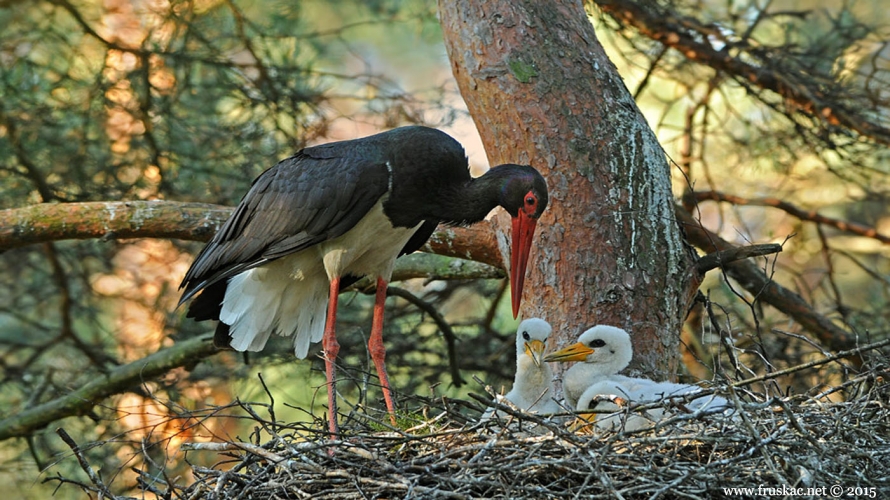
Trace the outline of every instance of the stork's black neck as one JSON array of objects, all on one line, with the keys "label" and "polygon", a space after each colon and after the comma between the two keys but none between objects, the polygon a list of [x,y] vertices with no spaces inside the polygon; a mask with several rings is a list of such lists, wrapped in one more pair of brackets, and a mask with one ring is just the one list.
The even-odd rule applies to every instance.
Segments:
[{"label": "stork's black neck", "polygon": [[[476,178],[472,178],[459,186],[448,186],[441,189],[438,194],[437,206],[433,213],[437,213],[439,222],[456,225],[467,225],[482,221],[497,205],[504,205],[504,197],[510,182],[518,172],[511,164],[491,169],[481,176]],[[510,213],[515,216],[519,207],[515,207]]]},{"label": "stork's black neck", "polygon": [[470,178],[464,162],[463,166],[452,165],[423,173],[423,180],[416,178],[422,173],[418,170],[411,171],[410,181],[396,172],[390,197],[384,208],[394,225],[410,227],[422,221],[434,221],[455,225],[466,225],[479,222],[498,205],[503,206],[512,216],[516,216],[526,192],[541,188],[546,198],[546,186],[538,173],[530,167],[518,165],[503,165],[494,167],[478,178]]}]

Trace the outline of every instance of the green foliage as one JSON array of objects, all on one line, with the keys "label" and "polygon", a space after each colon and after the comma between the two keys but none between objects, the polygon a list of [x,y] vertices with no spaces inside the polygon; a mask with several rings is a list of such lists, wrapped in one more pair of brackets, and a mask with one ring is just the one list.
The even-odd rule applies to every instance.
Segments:
[{"label": "green foliage", "polygon": [[[307,2],[245,0],[156,2],[0,1],[0,209],[46,202],[162,199],[235,204],[259,172],[308,143],[405,122],[445,123],[464,112],[453,108],[441,83],[448,70],[432,2],[400,0]],[[886,145],[804,109],[740,76],[716,70],[606,19],[597,34],[605,39],[621,35],[610,48],[627,81],[672,158],[686,160],[676,190],[722,190],[751,199],[769,195],[838,219],[886,229],[890,171]],[[175,309],[176,285],[198,244],[86,241],[48,244],[5,252],[0,267],[0,405],[10,414],[69,393],[113,368],[181,339],[207,332],[214,325],[183,320],[183,311]],[[166,460],[176,454],[177,439],[227,439],[249,435],[242,427],[213,428],[204,418],[233,399],[263,400],[267,393],[255,374],[260,371],[271,395],[279,399],[277,417],[291,422],[319,417],[324,411],[323,372],[317,349],[304,361],[294,361],[290,339],[273,337],[264,352],[244,356],[226,353],[163,380],[147,380],[131,394],[106,400],[89,415],[60,422],[81,443],[108,440],[106,447],[85,446],[87,459],[107,477],[123,474],[133,465],[172,478],[186,469]],[[763,71],[776,70],[829,104],[839,104],[883,124],[888,114],[886,35],[873,26],[889,23],[884,2],[788,2],[664,0],[645,4],[668,8],[668,20],[702,25],[708,41]],[[450,372],[446,337],[430,316],[402,299],[388,300],[386,341],[391,382],[400,393],[461,397],[481,390],[470,378],[477,374],[497,390],[509,387],[515,361],[511,319],[498,281],[466,283],[411,283],[400,285],[439,309],[454,331],[461,388]],[[890,297],[886,251],[872,240],[790,217],[769,207],[717,207],[701,203],[702,220],[739,244],[794,237],[778,260],[760,261],[764,269],[834,320],[857,332],[887,332]],[[715,323],[733,337],[734,347],[757,366],[800,360],[814,351],[787,319],[714,272],[701,287],[716,303],[716,317],[690,319],[718,361],[724,340]],[[339,325],[342,401],[372,412],[383,406],[366,348],[372,298],[357,292],[343,297]],[[27,481],[45,467],[68,478],[82,478],[82,471],[55,434],[49,431],[0,446],[1,483],[8,483],[18,497],[46,498],[52,488]],[[506,68],[524,84],[539,76],[533,62],[509,60]],[[131,395],[159,395],[153,408],[122,407]],[[398,427],[411,428],[416,418],[407,407]],[[62,488],[56,498],[82,496],[73,488]],[[167,411],[178,416],[159,422],[148,418]],[[174,421],[173,438],[160,431]],[[772,335],[772,330],[793,330],[789,336]],[[146,418],[134,427],[127,417]],[[155,463],[143,461],[142,446]],[[682,152],[687,137],[692,151]]]},{"label": "green foliage", "polygon": [[[427,110],[441,105],[440,81],[424,78],[422,90],[433,104],[419,102],[404,89],[414,83],[385,75],[371,60],[395,58],[394,66],[431,67],[442,59],[438,28],[430,6],[420,2],[264,2],[255,0],[208,2],[178,0],[168,3],[60,1],[0,2],[0,210],[39,203],[160,199],[235,204],[260,172],[307,144],[317,142],[363,122],[394,125],[427,120]],[[169,342],[168,336],[187,338],[214,328],[210,323],[183,322],[183,310],[174,310],[178,282],[195,244],[114,241],[58,242],[8,251],[0,257],[0,364],[3,370],[0,397],[6,416],[66,394],[114,367],[155,351]],[[226,398],[258,396],[254,367],[265,366],[268,380],[290,404],[308,409],[324,377],[310,359],[296,366],[288,340],[280,339],[247,366],[241,357],[217,356],[214,362],[193,367],[189,378],[131,388],[138,394],[155,393],[183,412],[199,409],[219,391]],[[159,409],[118,408],[126,398],[116,397],[93,410],[92,418],[68,419],[63,424],[80,443],[130,435],[132,423],[115,420],[142,413],[148,419],[146,443],[163,469],[170,443],[151,414]],[[370,326],[366,296],[343,301],[344,394],[357,401],[368,369],[363,333]],[[0,449],[0,462],[25,464],[29,478],[67,448],[53,434],[40,432],[28,441],[5,441]],[[444,346],[433,338],[418,379],[408,384],[409,365],[400,370],[399,349],[392,349],[391,367],[397,388],[441,383]],[[111,449],[90,449],[87,459],[106,466],[101,473],[109,478],[128,467],[129,436],[114,445],[122,459],[108,460]],[[421,313],[402,304],[392,316],[395,333],[399,313],[414,318],[404,324],[423,325]],[[74,479],[82,475],[75,461],[64,461],[52,471]],[[16,491],[20,496],[45,497],[52,491],[36,486]],[[414,48],[411,61],[402,62],[389,44]],[[429,119],[441,123],[443,110],[435,108]],[[307,418],[306,412],[291,412],[287,418]],[[11,474],[0,474],[0,483],[10,482]],[[435,337],[435,330],[426,329],[424,336]]]}]

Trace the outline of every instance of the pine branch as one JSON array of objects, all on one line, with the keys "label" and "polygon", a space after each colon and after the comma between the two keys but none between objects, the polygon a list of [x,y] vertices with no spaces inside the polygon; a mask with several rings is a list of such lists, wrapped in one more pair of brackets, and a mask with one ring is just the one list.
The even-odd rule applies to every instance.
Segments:
[{"label": "pine branch", "polygon": [[[772,280],[754,263],[747,259],[729,263],[722,266],[727,275],[737,282],[747,291],[758,297],[759,300],[774,307],[795,320],[812,333],[825,345],[832,350],[850,349],[856,345],[855,337],[834,323],[828,318],[818,313],[797,294]],[[699,221],[695,220],[684,208],[676,205],[675,209],[678,220],[683,226],[688,242],[708,253],[725,251],[736,247],[701,225]]]},{"label": "pine branch", "polygon": [[[170,238],[195,241],[208,241],[231,213],[233,208],[209,204],[162,201],[129,201],[125,202],[99,202],[43,204],[0,211],[0,252],[37,243],[73,239]],[[472,260],[503,269],[504,264],[489,223],[481,223],[471,227],[443,227],[436,231],[422,250],[426,252]],[[473,277],[465,274],[462,278]]]},{"label": "pine branch", "polygon": [[[785,47],[773,48],[750,42],[747,37],[739,39],[727,37],[717,25],[705,23],[691,17],[680,15],[668,8],[659,6],[656,2],[628,0],[590,0],[622,26],[630,26],[643,36],[675,50],[688,59],[708,66],[731,77],[742,85],[777,93],[794,110],[810,117],[814,122],[844,127],[882,144],[890,144],[890,128],[867,112],[878,104],[869,102],[853,102],[849,91],[844,91],[831,75],[816,74],[792,63]],[[715,38],[719,43],[711,44]],[[841,96],[848,98],[842,102]]]},{"label": "pine branch", "polygon": [[25,437],[59,419],[86,414],[106,397],[127,391],[147,380],[151,380],[175,368],[195,363],[217,352],[211,341],[213,335],[208,334],[177,343],[172,347],[157,352],[142,359],[115,368],[104,374],[97,374],[95,379],[78,389],[66,395],[23,411],[0,421],[0,441],[16,437]]}]

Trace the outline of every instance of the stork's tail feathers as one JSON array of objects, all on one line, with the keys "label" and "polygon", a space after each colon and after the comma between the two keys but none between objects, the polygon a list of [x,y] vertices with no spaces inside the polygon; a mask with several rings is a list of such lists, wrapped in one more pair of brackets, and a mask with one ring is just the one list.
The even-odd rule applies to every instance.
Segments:
[{"label": "stork's tail feathers", "polygon": [[269,265],[249,270],[229,279],[219,316],[220,322],[213,341],[218,345],[229,345],[237,351],[261,351],[273,332],[283,336],[294,336],[294,347],[297,358],[306,358],[311,343],[320,341],[323,335],[326,320],[327,288],[327,276],[322,273],[307,276],[293,269],[305,268],[285,259],[281,259]]},{"label": "stork's tail feathers", "polygon": [[227,324],[220,321],[217,325],[213,339],[214,346],[220,349],[232,349],[231,347],[230,326]]}]

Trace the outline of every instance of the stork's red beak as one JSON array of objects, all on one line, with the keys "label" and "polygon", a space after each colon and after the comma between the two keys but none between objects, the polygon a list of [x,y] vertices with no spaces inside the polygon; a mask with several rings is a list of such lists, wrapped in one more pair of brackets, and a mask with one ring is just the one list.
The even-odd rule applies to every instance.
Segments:
[{"label": "stork's red beak", "polygon": [[537,220],[528,216],[523,210],[519,210],[517,216],[512,218],[512,244],[510,273],[512,306],[514,318],[518,316],[522,295],[528,260]]}]

